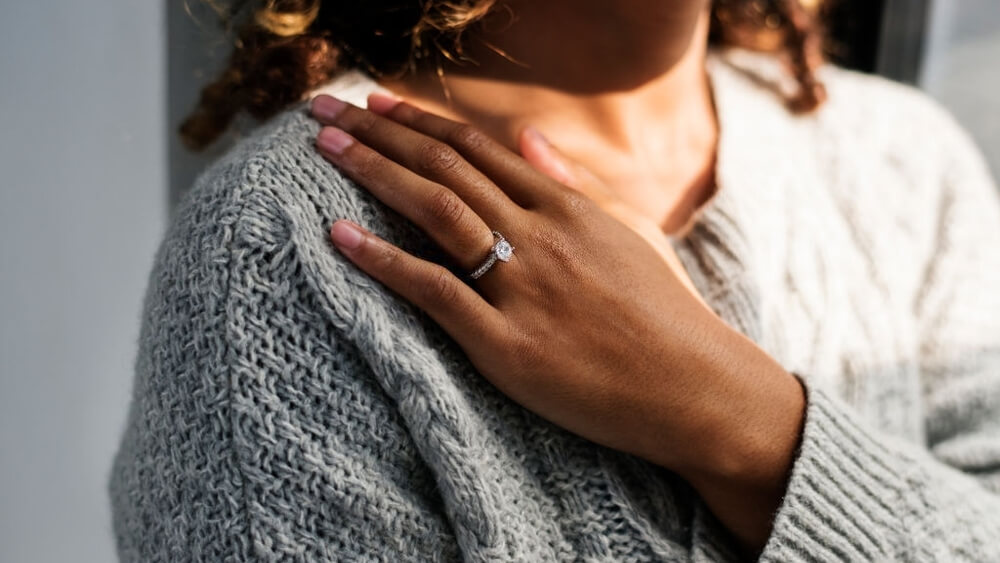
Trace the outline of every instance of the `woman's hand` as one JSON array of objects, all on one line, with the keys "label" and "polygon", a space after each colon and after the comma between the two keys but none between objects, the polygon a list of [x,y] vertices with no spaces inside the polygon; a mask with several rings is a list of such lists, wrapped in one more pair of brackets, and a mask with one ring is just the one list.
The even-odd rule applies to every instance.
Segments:
[{"label": "woman's hand", "polygon": [[325,125],[316,142],[320,152],[343,172],[424,230],[467,272],[477,268],[495,242],[492,230],[498,230],[516,248],[509,262],[498,262],[471,286],[444,267],[418,258],[345,220],[334,223],[331,234],[336,245],[355,265],[427,312],[462,347],[479,372],[512,399],[549,420],[592,441],[633,454],[676,471],[699,488],[714,509],[734,500],[733,489],[747,494],[728,523],[742,537],[758,539],[773,506],[760,498],[777,499],[798,438],[804,398],[798,382],[750,341],[724,323],[685,286],[674,269],[647,240],[600,208],[592,199],[542,173],[476,129],[383,97],[370,97],[368,111],[322,95],[313,101],[313,113]]},{"label": "woman's hand", "polygon": [[534,128],[526,127],[519,136],[519,149],[522,156],[536,168],[564,185],[579,191],[596,202],[602,210],[620,221],[646,240],[661,256],[677,277],[694,296],[704,303],[701,297],[673,249],[668,237],[656,223],[627,204],[611,189],[587,168],[567,157]]},{"label": "woman's hand", "polygon": [[317,147],[342,171],[422,228],[468,273],[477,268],[495,242],[491,229],[499,230],[515,248],[510,262],[498,262],[471,287],[441,266],[418,259],[367,232],[355,239],[347,222],[337,222],[332,234],[340,249],[363,270],[425,310],[460,344],[479,371],[508,396],[549,420],[598,443],[669,463],[689,434],[682,427],[703,424],[692,420],[697,407],[709,402],[703,380],[725,328],[680,282],[669,264],[643,238],[599,208],[593,200],[536,171],[531,165],[470,127],[440,118],[402,102],[381,107],[384,116],[320,97],[314,103],[314,113],[330,126],[320,133]]}]

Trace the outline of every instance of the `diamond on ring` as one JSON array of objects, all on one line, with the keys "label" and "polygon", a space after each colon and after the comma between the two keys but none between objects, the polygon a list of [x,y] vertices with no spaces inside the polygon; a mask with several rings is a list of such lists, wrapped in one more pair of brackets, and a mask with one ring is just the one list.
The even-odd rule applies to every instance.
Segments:
[{"label": "diamond on ring", "polygon": [[507,240],[501,240],[496,243],[494,248],[497,258],[505,262],[509,261],[511,257],[513,252],[513,248]]},{"label": "diamond on ring", "polygon": [[477,279],[492,267],[498,259],[504,262],[508,262],[512,258],[514,247],[497,230],[491,231],[498,240],[490,249],[490,253],[481,265],[473,272],[469,275],[473,279]]}]

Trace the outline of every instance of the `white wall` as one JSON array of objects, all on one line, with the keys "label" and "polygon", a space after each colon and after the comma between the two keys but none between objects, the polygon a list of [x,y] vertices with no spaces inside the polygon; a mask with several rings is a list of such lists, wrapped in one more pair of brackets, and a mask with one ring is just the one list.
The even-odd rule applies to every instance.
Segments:
[{"label": "white wall", "polygon": [[112,455],[124,420],[136,345],[141,297],[166,216],[165,71],[163,3],[128,0],[60,0],[43,2],[4,2],[0,18],[0,562],[102,562],[115,560],[105,485]]},{"label": "white wall", "polygon": [[936,0],[932,6],[926,55],[921,82],[922,87],[945,104],[970,131],[991,162],[994,176],[1000,179],[1000,2],[996,0]]}]

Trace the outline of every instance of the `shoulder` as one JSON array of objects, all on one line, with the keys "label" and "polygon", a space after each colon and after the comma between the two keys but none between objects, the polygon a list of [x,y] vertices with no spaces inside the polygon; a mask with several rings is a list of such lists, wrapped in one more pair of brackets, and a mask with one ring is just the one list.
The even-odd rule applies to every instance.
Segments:
[{"label": "shoulder", "polygon": [[162,273],[174,269],[177,259],[213,268],[209,291],[229,293],[236,303],[244,297],[241,292],[268,291],[301,288],[313,302],[310,307],[350,333],[352,339],[366,338],[366,332],[353,323],[358,312],[379,310],[384,323],[412,322],[409,306],[356,267],[331,244],[329,230],[336,220],[349,219],[405,250],[418,255],[433,251],[433,242],[417,228],[349,178],[319,154],[314,143],[321,126],[308,113],[308,102],[301,102],[263,123],[204,170],[182,200],[172,219],[156,266]]},{"label": "shoulder", "polygon": [[[348,189],[334,171],[323,171],[320,163],[311,159],[307,149],[314,129],[301,106],[282,113],[237,142],[199,174],[192,186],[182,196],[169,221],[152,266],[146,292],[144,322],[150,346],[166,346],[181,327],[197,324],[221,346],[229,344],[233,323],[259,312],[251,301],[255,292],[279,289],[299,276],[296,262],[303,230],[318,238],[322,225],[318,220],[321,204],[310,204],[318,185],[331,186],[322,192]],[[175,311],[180,314],[167,317],[156,311]],[[184,338],[199,339],[199,334],[185,332]]]},{"label": "shoulder", "polygon": [[[264,555],[304,553],[315,559],[360,545],[379,546],[390,559],[397,543],[377,543],[385,535],[382,527],[372,525],[373,506],[392,505],[390,520],[408,522],[425,535],[399,539],[421,556],[449,549],[446,519],[437,511],[433,476],[427,469],[388,390],[394,361],[410,369],[434,362],[431,354],[405,358],[421,325],[385,290],[337,253],[327,237],[332,220],[346,216],[382,234],[403,233],[403,223],[314,153],[313,140],[319,127],[299,104],[259,127],[207,168],[181,200],[159,250],[146,294],[130,415],[109,480],[120,552],[145,561],[192,545],[176,546],[177,538],[197,537],[197,549],[244,561],[252,550],[244,542],[249,524],[263,516],[296,533],[255,530],[262,539],[252,547]],[[325,484],[324,479],[343,479],[343,460],[361,469],[361,477],[380,484],[388,505]],[[336,521],[339,532],[357,539],[353,544],[283,520],[287,506],[295,507],[296,522]],[[196,515],[182,533],[160,524],[179,514]],[[290,483],[275,494],[273,483]],[[321,444],[312,439],[318,435],[329,437]],[[397,344],[410,337],[409,348]]]},{"label": "shoulder", "polygon": [[[348,204],[353,198],[345,190],[345,178],[315,153],[314,140],[321,126],[308,116],[306,103],[299,103],[255,128],[202,171],[188,192],[184,194],[176,210],[172,228],[194,216],[212,215],[236,220],[241,216],[257,213],[255,225],[264,228],[288,221],[299,206],[308,204],[308,198],[321,191]],[[272,208],[272,214],[264,213],[265,208]]]},{"label": "shoulder", "polygon": [[[314,219],[315,211],[308,208],[309,190],[322,179],[309,179],[323,169],[310,157],[307,148],[313,128],[300,106],[280,114],[247,135],[207,166],[180,200],[170,219],[155,260],[149,298],[164,297],[171,291],[169,284],[155,282],[185,274],[199,281],[186,289],[191,292],[224,295],[236,291],[237,269],[249,266],[277,263],[267,260],[267,254],[278,253],[291,245],[294,232]],[[273,280],[285,274],[278,270],[267,272],[262,270],[254,273],[254,278],[267,277]],[[335,176],[330,178],[331,186],[341,185]]]},{"label": "shoulder", "polygon": [[336,219],[348,218],[387,238],[399,238],[407,228],[393,212],[321,156],[315,148],[315,139],[321,127],[308,113],[308,103],[303,100],[258,126],[208,166],[183,196],[171,220],[165,244],[179,243],[205,231],[230,231],[217,235],[225,238],[225,246],[233,250],[244,250],[284,244],[309,255],[336,254],[328,241],[329,228]]},{"label": "shoulder", "polygon": [[[295,104],[252,130],[205,169],[182,199],[174,215],[241,214],[259,228],[291,228],[316,234],[316,228],[344,217],[358,221],[378,234],[395,226],[398,221],[366,190],[356,185],[317,152],[314,142],[321,125],[309,115],[307,100]],[[356,70],[342,74],[309,94],[310,98],[319,93],[333,94],[357,105],[364,105],[367,93],[382,89],[372,79]]]}]

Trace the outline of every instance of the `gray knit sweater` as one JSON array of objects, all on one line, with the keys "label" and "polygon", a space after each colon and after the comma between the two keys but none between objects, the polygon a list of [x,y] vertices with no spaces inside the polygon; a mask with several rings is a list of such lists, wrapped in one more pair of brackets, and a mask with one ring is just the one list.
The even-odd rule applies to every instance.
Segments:
[{"label": "gray knit sweater", "polygon": [[[424,314],[359,270],[332,247],[327,232],[336,218],[349,218],[410,251],[429,258],[440,257],[429,237],[329,166],[314,150],[315,124],[301,103],[262,126],[207,170],[186,195],[157,254],[144,305],[131,408],[109,482],[119,553],[123,561],[735,561],[735,543],[690,486],[671,471],[584,440],[519,407],[478,375],[458,346]],[[816,114],[794,118],[773,91],[784,83],[775,60],[736,50],[712,53],[707,61],[721,124],[718,170],[720,189],[676,247],[697,288],[721,317],[753,339],[808,385],[803,440],[762,561],[1000,560],[1000,204],[982,156],[946,111],[912,88],[831,67],[822,69],[831,100]],[[354,73],[327,86],[359,104],[375,84]]]}]

